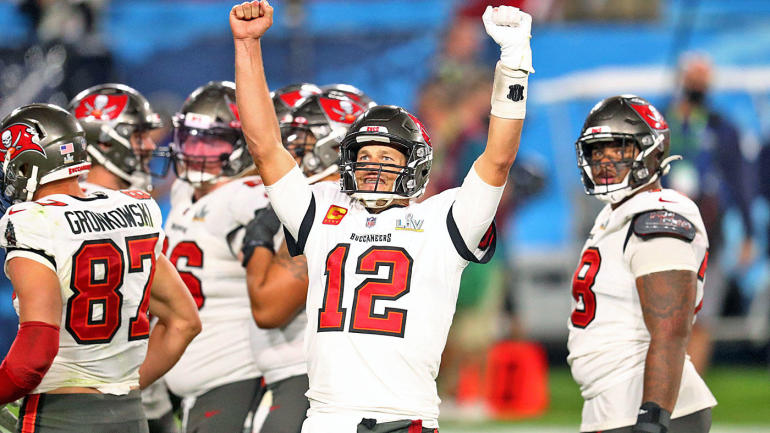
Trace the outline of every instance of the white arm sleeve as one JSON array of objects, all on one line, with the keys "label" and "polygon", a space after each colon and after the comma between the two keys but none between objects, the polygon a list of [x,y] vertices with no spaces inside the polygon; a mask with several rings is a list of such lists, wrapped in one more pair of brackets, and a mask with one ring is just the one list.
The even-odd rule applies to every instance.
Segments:
[{"label": "white arm sleeve", "polygon": [[625,254],[629,261],[631,271],[635,278],[652,273],[673,270],[689,270],[697,273],[699,266],[695,251],[691,243],[673,237],[665,236],[658,237],[647,240],[642,240],[638,236],[632,235],[626,248]]},{"label": "white arm sleeve", "polygon": [[452,211],[455,222],[464,242],[470,251],[474,251],[491,224],[497,211],[497,207],[501,199],[505,185],[497,187],[488,184],[481,179],[475,169],[475,164],[471,168],[456,196]]},{"label": "white arm sleeve", "polygon": [[299,228],[308,210],[312,196],[312,192],[306,180],[298,166],[296,166],[279,180],[270,186],[265,186],[269,200],[276,214],[281,222],[291,235],[296,239],[298,238]]}]

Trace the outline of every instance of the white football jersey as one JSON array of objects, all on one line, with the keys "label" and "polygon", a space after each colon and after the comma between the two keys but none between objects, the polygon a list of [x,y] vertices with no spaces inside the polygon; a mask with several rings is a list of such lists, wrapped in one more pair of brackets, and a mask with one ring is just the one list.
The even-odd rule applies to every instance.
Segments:
[{"label": "white football jersey", "polygon": [[[695,229],[695,236],[690,243],[695,256],[698,275],[696,302],[696,313],[702,300],[708,245],[707,235],[697,206],[688,198],[674,190],[664,189],[638,193],[613,211],[609,204],[600,212],[582,251],[582,255],[572,281],[572,313],[569,321],[568,358],[573,377],[580,386],[582,395],[587,401],[618,384],[643,374],[646,355],[650,340],[650,335],[644,322],[635,279],[630,266],[632,248],[644,247],[644,242],[633,242],[634,233],[631,226],[635,216],[648,211],[663,210],[675,213],[687,219]],[[682,408],[693,411],[713,406],[715,402],[703,381],[690,366],[686,365],[682,378],[682,388],[703,388],[703,393],[681,393],[673,415],[677,417],[677,409]],[[641,393],[616,404],[629,406],[633,413],[641,403]],[[655,271],[684,269],[675,263],[671,263]],[[589,429],[598,430],[595,424]]]},{"label": "white football jersey", "polygon": [[[25,257],[46,265],[56,273],[61,283],[62,313],[59,350],[50,369],[33,393],[43,393],[57,388],[72,386],[98,388],[102,393],[125,394],[138,385],[138,370],[145,357],[150,327],[148,316],[149,288],[156,259],[163,245],[162,217],[158,206],[148,194],[135,190],[97,192],[84,198],[60,194],[51,195],[35,202],[20,203],[10,207],[0,222],[1,244],[8,251],[6,261],[16,257]],[[18,312],[18,299],[14,303]]]},{"label": "white football jersey", "polygon": [[175,181],[171,194],[171,208],[165,227],[168,243],[165,254],[175,266],[195,299],[202,324],[202,331],[189,345],[179,361],[165,376],[168,387],[174,393],[183,396],[199,395],[218,386],[261,376],[250,346],[251,332],[262,336],[253,342],[261,348],[267,345],[266,332],[258,330],[251,314],[246,281],[246,273],[239,256],[245,225],[253,219],[255,210],[267,207],[268,201],[260,177],[244,177],[224,184],[193,203],[193,187],[180,180]]},{"label": "white football jersey", "polygon": [[308,262],[309,283],[306,307],[308,324],[305,338],[310,386],[308,393],[311,405],[309,415],[336,412],[364,414],[382,421],[397,419],[422,419],[427,427],[437,426],[439,400],[435,383],[442,353],[455,309],[461,274],[469,260],[488,262],[494,251],[494,233],[492,229],[483,250],[469,251],[449,214],[459,189],[453,189],[406,207],[393,207],[376,214],[369,213],[360,202],[341,192],[338,183],[323,182],[312,186],[312,198],[308,209],[296,209],[297,214],[281,216],[302,222],[297,238],[286,235],[291,252],[305,254]]}]

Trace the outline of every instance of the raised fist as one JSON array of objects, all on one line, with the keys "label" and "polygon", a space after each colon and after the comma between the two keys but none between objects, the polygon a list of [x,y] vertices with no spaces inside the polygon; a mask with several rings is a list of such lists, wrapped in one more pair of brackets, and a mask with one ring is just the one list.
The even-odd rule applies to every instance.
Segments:
[{"label": "raised fist", "polygon": [[273,9],[270,5],[267,0],[261,0],[242,3],[233,7],[230,13],[229,19],[232,33],[234,39],[259,39],[267,30],[272,25],[273,19]]},{"label": "raised fist", "polygon": [[511,69],[525,71],[530,73],[534,72],[532,65],[532,55],[530,46],[531,32],[531,16],[515,7],[506,6],[493,7],[489,5],[482,16],[483,22],[487,32],[501,48],[501,55],[500,60],[503,65]]}]

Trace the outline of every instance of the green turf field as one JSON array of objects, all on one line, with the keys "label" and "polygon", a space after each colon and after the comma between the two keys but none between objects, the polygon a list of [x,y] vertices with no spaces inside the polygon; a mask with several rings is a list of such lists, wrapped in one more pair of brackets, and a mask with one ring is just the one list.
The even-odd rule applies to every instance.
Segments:
[{"label": "green turf field", "polygon": [[[737,433],[770,432],[770,370],[763,368],[731,367],[714,367],[705,378],[708,385],[720,403],[713,410],[713,432],[733,432]],[[552,433],[577,432],[579,424],[582,401],[577,387],[566,368],[551,369],[549,376],[550,406],[545,416],[535,419],[513,422],[499,422],[491,421],[470,423],[453,420],[441,421],[441,433],[526,432],[547,432]]]},{"label": "green turf field", "polygon": [[[706,381],[719,403],[713,411],[713,433],[770,433],[770,372],[767,368],[729,367],[722,366],[713,368],[706,377]],[[578,431],[582,401],[577,387],[566,368],[557,368],[550,371],[549,381],[550,397],[550,407],[544,416],[535,419],[513,422],[488,421],[469,422],[441,419],[441,433],[517,433],[521,432],[536,433],[573,433]]]}]

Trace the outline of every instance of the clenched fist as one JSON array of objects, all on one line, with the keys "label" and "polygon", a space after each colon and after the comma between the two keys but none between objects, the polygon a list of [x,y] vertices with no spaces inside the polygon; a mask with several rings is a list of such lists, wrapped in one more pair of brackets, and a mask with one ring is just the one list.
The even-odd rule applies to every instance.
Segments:
[{"label": "clenched fist", "polygon": [[530,73],[534,72],[532,65],[532,54],[530,46],[531,16],[515,7],[505,6],[494,7],[488,6],[482,17],[483,22],[487,32],[501,47],[501,56],[500,60],[503,65],[514,70],[522,70]]},{"label": "clenched fist", "polygon": [[245,2],[235,6],[232,8],[229,19],[232,33],[234,39],[259,39],[273,23],[273,8],[266,0]]}]

